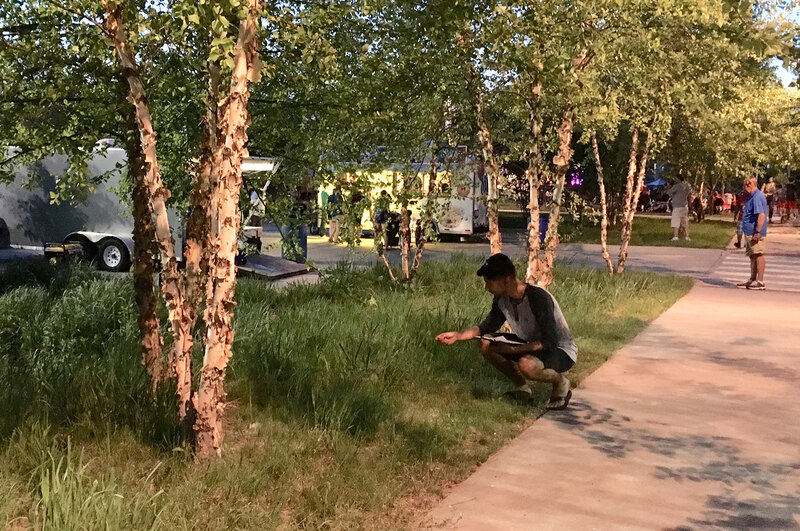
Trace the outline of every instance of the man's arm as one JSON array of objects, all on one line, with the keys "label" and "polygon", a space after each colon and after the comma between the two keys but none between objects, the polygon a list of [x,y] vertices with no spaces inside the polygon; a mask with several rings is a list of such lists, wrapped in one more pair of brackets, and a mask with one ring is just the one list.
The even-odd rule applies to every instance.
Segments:
[{"label": "man's arm", "polygon": [[458,341],[469,340],[481,335],[478,326],[476,326],[469,329],[461,331],[451,331],[442,333],[436,336],[436,340],[446,345],[451,345]]},{"label": "man's arm", "polygon": [[754,233],[753,232],[752,239],[756,241],[760,240],[760,232],[766,222],[766,216],[768,212],[768,204],[765,196],[758,197],[754,197],[750,200],[754,201],[753,208],[753,213],[758,215],[757,216]]},{"label": "man's arm", "polygon": [[541,336],[542,347],[550,350],[556,348],[558,344],[558,338],[556,326],[555,311],[555,306],[552,298],[544,289],[533,287],[529,293],[528,297],[532,312],[536,320]]},{"label": "man's arm", "polygon": [[766,215],[763,213],[759,213],[758,216],[755,229],[751,239],[758,241],[760,238],[760,233],[763,227],[766,220]]},{"label": "man's arm", "polygon": [[434,338],[438,341],[447,345],[451,345],[458,341],[469,340],[484,334],[496,332],[502,326],[505,321],[505,317],[499,307],[496,300],[494,300],[490,312],[482,322],[477,326],[461,331],[453,331],[440,334]]}]

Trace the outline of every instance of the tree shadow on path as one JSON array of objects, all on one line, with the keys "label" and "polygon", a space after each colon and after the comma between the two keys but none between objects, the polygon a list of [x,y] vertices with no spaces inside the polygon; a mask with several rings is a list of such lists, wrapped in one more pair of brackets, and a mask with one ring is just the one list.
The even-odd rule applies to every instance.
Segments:
[{"label": "tree shadow on path", "polygon": [[653,466],[653,474],[656,479],[688,484],[713,481],[723,492],[706,497],[704,514],[698,517],[688,517],[685,524],[671,529],[683,531],[696,528],[729,529],[800,529],[800,460],[782,463],[753,461],[743,458],[733,439],[709,435],[662,436],[649,429],[637,426],[630,417],[620,414],[611,408],[596,408],[589,400],[573,400],[568,410],[547,416],[558,426],[579,435],[594,449],[613,459],[624,459],[629,453],[642,449],[674,461],[674,466]]}]

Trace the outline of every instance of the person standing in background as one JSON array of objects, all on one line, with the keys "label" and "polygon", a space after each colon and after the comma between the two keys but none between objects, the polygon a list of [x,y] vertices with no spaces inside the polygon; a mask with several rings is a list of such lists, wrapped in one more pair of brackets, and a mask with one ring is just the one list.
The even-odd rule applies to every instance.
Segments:
[{"label": "person standing in background", "polygon": [[789,222],[795,219],[798,213],[797,209],[797,205],[798,183],[792,178],[790,178],[786,187],[786,221]]},{"label": "person standing in background", "polygon": [[736,234],[737,240],[734,244],[734,247],[741,248],[741,243],[743,235],[742,222],[742,216],[744,207],[748,199],[748,193],[743,189],[737,193],[735,200],[735,205],[734,218],[736,221]]},{"label": "person standing in background", "polygon": [[341,206],[342,201],[342,197],[337,188],[328,198],[327,202],[329,213],[330,224],[329,227],[329,242],[336,244],[340,243],[340,234],[342,221],[344,217]]},{"label": "person standing in background", "polygon": [[683,175],[679,173],[677,176],[677,182],[665,190],[672,202],[672,209],[671,226],[673,229],[673,236],[672,241],[678,241],[680,230],[683,227],[686,241],[690,241],[688,226],[689,202],[692,193],[691,188],[685,181]]},{"label": "person standing in background", "polygon": [[769,177],[767,182],[764,183],[761,188],[761,192],[765,195],[768,206],[768,217],[770,222],[772,222],[773,212],[774,214],[776,185],[774,181],[773,177]]},{"label": "person standing in background", "polygon": [[786,190],[782,184],[777,184],[775,195],[776,211],[779,218],[779,223],[784,223],[786,220]]}]

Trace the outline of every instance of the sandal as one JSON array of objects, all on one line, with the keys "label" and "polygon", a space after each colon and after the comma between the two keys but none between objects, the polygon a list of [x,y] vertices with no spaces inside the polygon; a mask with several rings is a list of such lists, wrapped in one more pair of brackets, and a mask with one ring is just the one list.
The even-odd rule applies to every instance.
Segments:
[{"label": "sandal", "polygon": [[570,401],[572,394],[570,389],[565,396],[561,397],[551,397],[547,405],[547,410],[562,410],[566,409]]}]

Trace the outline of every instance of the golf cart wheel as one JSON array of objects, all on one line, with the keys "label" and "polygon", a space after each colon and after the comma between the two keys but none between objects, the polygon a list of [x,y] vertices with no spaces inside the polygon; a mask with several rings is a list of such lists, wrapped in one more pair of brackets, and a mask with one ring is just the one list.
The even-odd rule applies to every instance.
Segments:
[{"label": "golf cart wheel", "polygon": [[101,242],[99,246],[97,257],[98,265],[101,270],[114,272],[127,271],[130,266],[130,260],[126,246],[121,241],[114,239],[108,239]]}]

